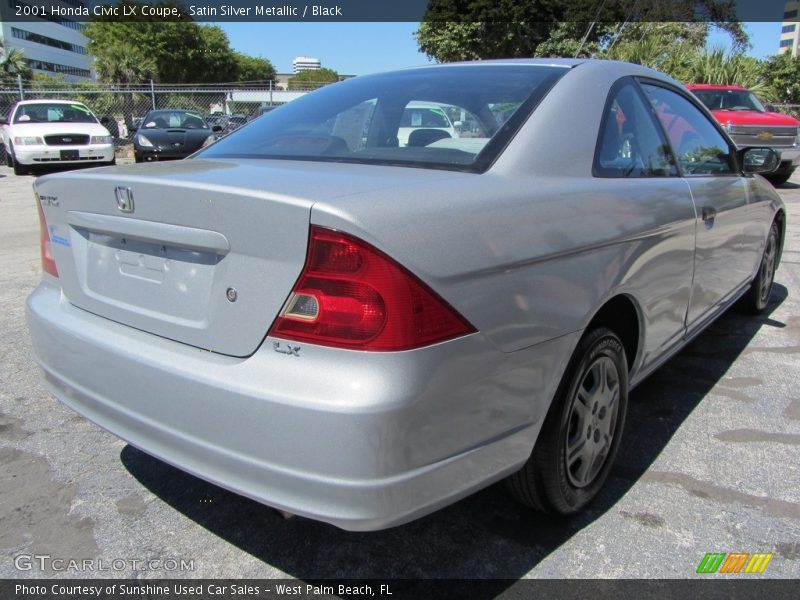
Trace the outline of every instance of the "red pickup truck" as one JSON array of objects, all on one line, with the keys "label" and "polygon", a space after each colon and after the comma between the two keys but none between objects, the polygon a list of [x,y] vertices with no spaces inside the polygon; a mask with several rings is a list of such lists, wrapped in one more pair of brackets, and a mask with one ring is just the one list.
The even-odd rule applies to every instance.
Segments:
[{"label": "red pickup truck", "polygon": [[693,92],[723,126],[736,144],[740,147],[750,146],[771,147],[781,154],[781,162],[778,170],[765,176],[774,185],[780,185],[786,182],[800,163],[800,121],[788,115],[768,110],[748,88],[729,85],[687,84],[686,88]]}]

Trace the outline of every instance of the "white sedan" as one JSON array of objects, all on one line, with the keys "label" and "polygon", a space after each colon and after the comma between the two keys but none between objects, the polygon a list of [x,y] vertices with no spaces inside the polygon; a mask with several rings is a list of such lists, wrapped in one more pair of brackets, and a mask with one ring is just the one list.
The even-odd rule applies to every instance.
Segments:
[{"label": "white sedan", "polygon": [[26,174],[35,166],[53,164],[86,164],[109,165],[115,163],[113,137],[92,112],[82,103],[66,100],[29,100],[16,103],[5,118],[0,118],[2,129],[2,141],[5,148],[7,166],[13,167],[16,175]]}]

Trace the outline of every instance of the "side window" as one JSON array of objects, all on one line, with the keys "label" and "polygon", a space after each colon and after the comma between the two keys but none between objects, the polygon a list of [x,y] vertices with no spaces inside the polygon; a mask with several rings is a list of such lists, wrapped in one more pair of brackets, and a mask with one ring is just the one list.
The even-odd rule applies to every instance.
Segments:
[{"label": "side window", "polygon": [[734,173],[731,150],[726,140],[708,118],[688,100],[678,93],[656,85],[642,84],[648,95],[677,155],[678,162],[686,175],[713,175]]},{"label": "side window", "polygon": [[653,177],[676,176],[677,170],[669,147],[653,117],[652,113],[631,81],[618,87],[609,101],[602,121],[595,158],[594,175],[601,177]]}]

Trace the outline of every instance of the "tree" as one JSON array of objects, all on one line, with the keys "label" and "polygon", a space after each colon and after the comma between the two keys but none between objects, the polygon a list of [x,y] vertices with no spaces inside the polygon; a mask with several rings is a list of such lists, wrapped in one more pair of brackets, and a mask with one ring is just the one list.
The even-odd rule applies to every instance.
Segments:
[{"label": "tree", "polygon": [[27,62],[21,49],[10,49],[4,41],[0,47],[0,86],[15,85],[19,74],[24,79],[30,79],[32,71]]},{"label": "tree", "polygon": [[[747,35],[736,17],[733,0],[672,0],[660,3],[637,0],[607,0],[603,2],[578,2],[568,0],[431,0],[424,19],[415,35],[420,50],[439,62],[458,60],[544,56],[591,56],[601,52],[621,37],[619,32],[636,31],[639,24],[672,22],[679,25],[695,25],[694,20],[713,23],[730,34],[736,49],[747,47]],[[703,33],[703,42],[708,32],[707,28],[702,32],[697,28],[694,33]]]},{"label": "tree", "polygon": [[237,65],[237,81],[275,81],[277,73],[271,62],[267,59],[259,57],[254,57],[236,52],[235,57]]},{"label": "tree", "polygon": [[565,0],[530,0],[523,2],[512,0],[431,0],[424,18],[415,36],[421,51],[439,62],[496,58],[529,57],[534,56],[538,45],[548,39],[554,23],[564,21],[572,3]]},{"label": "tree", "polygon": [[137,48],[140,54],[155,62],[154,80],[175,83],[192,81],[201,75],[205,65],[197,64],[191,60],[202,44],[200,26],[187,17],[179,21],[167,21],[157,17],[141,17],[143,4],[134,0],[121,0],[119,7],[136,7],[137,21],[131,21],[112,16],[93,17],[83,32],[89,40],[88,51],[103,62],[108,55],[115,55],[117,47],[124,46]]},{"label": "tree", "polygon": [[202,25],[198,27],[200,38],[200,42],[197,47],[191,50],[188,58],[192,63],[195,71],[194,82],[204,83],[217,82],[229,82],[237,79],[237,64],[235,52],[231,49],[227,35],[218,25]]},{"label": "tree", "polygon": [[[165,83],[212,83],[236,81],[243,75],[250,79],[257,68],[266,72],[259,79],[274,77],[274,71],[268,61],[239,54],[231,48],[227,35],[219,26],[197,23],[183,13],[178,20],[168,20],[155,16],[141,16],[143,4],[135,0],[122,0],[117,6],[136,8],[136,21],[110,16],[93,17],[84,32],[89,39],[88,49],[97,59],[98,72],[105,81],[111,82],[153,79]],[[181,7],[168,1],[162,6]]]},{"label": "tree", "polygon": [[156,77],[157,71],[157,64],[153,57],[147,56],[137,47],[127,43],[122,43],[115,46],[111,46],[95,59],[94,66],[100,81],[118,84],[126,84],[139,83]]},{"label": "tree", "polygon": [[339,81],[339,76],[337,72],[333,70],[325,68],[304,70],[288,80],[288,90],[307,89],[312,89]]},{"label": "tree", "polygon": [[793,104],[800,104],[800,57],[794,57],[788,52],[771,57],[761,65],[761,78],[764,84],[765,92],[765,99],[778,103]]},{"label": "tree", "polygon": [[724,85],[735,85],[746,87],[759,94],[765,92],[765,87],[761,79],[761,70],[760,61],[740,53],[727,53],[721,48],[716,48],[709,50],[705,48],[693,53],[689,62],[689,72],[684,81],[694,83],[708,83]]}]

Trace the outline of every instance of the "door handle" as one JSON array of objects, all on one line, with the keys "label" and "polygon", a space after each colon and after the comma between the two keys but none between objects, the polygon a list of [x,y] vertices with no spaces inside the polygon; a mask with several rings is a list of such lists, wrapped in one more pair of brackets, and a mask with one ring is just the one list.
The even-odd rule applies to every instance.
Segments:
[{"label": "door handle", "polygon": [[717,210],[713,207],[709,206],[702,206],[701,212],[702,220],[708,224],[713,222],[717,214]]}]

